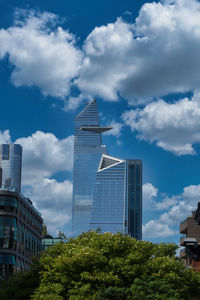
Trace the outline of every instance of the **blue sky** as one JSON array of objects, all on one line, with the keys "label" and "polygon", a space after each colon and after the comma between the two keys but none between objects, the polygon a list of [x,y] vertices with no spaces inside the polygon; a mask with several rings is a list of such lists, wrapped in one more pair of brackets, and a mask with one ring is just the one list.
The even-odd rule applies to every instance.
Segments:
[{"label": "blue sky", "polygon": [[55,234],[59,229],[69,235],[71,230],[72,159],[73,147],[73,119],[86,102],[96,98],[103,125],[113,125],[114,129],[104,136],[104,142],[107,146],[111,155],[122,158],[140,158],[143,162],[143,234],[144,240],[179,242],[179,222],[186,218],[198,204],[200,191],[199,174],[200,130],[200,2],[195,0],[166,0],[154,2],[113,0],[107,1],[15,1],[11,2],[0,0],[0,97],[1,101],[0,120],[0,143],[17,142],[23,146],[23,192],[32,199],[37,208],[41,211],[50,232]]}]

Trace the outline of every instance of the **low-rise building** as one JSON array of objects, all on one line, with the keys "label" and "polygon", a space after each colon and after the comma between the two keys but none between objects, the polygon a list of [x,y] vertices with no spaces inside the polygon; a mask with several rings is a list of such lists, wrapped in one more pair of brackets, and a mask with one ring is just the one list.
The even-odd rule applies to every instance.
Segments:
[{"label": "low-rise building", "polygon": [[28,269],[33,256],[37,256],[41,250],[42,226],[43,221],[40,214],[33,205],[30,199],[26,198],[14,188],[7,188],[1,187],[0,190],[0,280],[7,277],[14,272],[18,270],[23,271]]},{"label": "low-rise building", "polygon": [[52,237],[52,236],[48,234],[46,235],[42,238],[42,250],[44,250],[44,251],[48,249],[50,247],[63,241],[64,240],[60,237]]},{"label": "low-rise building", "polygon": [[181,249],[180,253],[180,257],[186,267],[189,267],[194,269],[199,272],[200,272],[200,226],[197,221],[198,217],[198,209],[199,209],[199,217],[200,215],[200,207],[192,213],[192,216],[190,216],[180,223],[180,233],[184,235],[180,237],[180,246],[185,247]]}]

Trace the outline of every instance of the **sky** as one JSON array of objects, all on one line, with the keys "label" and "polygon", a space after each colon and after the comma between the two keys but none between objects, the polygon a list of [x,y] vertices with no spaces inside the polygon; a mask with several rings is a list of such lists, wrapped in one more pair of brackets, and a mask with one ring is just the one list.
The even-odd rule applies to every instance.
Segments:
[{"label": "sky", "polygon": [[126,0],[92,1],[16,0],[10,1],[0,0],[0,143],[20,143],[23,147],[23,194],[30,198],[41,213],[50,233],[56,235],[61,229],[68,237],[71,233],[73,145],[73,117],[80,112],[86,103],[96,98],[102,125],[112,125],[114,129],[103,135],[103,143],[107,145],[109,154],[121,158],[141,159],[143,163],[143,239],[155,242],[172,242],[179,243],[179,224],[197,207],[200,193],[200,181],[199,177],[200,163],[200,29],[200,2],[196,0],[167,0],[152,2]]}]

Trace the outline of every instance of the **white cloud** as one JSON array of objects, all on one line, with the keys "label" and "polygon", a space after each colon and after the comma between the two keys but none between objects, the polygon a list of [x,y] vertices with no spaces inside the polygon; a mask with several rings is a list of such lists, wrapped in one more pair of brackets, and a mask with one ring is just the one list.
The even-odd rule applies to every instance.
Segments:
[{"label": "white cloud", "polygon": [[38,131],[27,137],[19,138],[15,143],[21,144],[23,148],[23,166],[22,170],[23,176],[22,180],[23,192],[24,195],[32,200],[34,205],[41,213],[49,232],[55,235],[58,233],[58,230],[65,231],[65,228],[68,226],[71,219],[72,209],[72,181],[66,180],[59,182],[53,178],[48,178],[53,176],[60,171],[72,171],[73,155],[73,135],[60,140],[54,134]]},{"label": "white cloud", "polygon": [[[116,101],[119,94],[129,100],[132,104],[143,103],[150,101],[155,97],[159,97],[170,93],[185,92],[199,88],[200,80],[200,62],[199,58],[200,46],[200,3],[195,0],[176,0],[148,3],[143,5],[134,24],[129,24],[120,19],[105,26],[97,27],[88,35],[84,46],[85,56],[84,60],[77,83],[82,92],[89,95],[102,97],[106,100]],[[185,151],[179,148],[178,151]]]},{"label": "white cloud", "polygon": [[144,225],[143,226],[143,237],[150,238],[162,238],[174,235],[178,233],[178,232],[179,231],[170,229],[170,228],[167,224],[163,224],[156,220],[152,220],[150,221]]},{"label": "white cloud", "polygon": [[60,171],[72,171],[73,155],[73,136],[70,136],[61,140],[51,133],[46,133],[38,131],[30,136],[17,139],[15,143],[21,144],[23,148],[23,184],[27,185],[28,184],[32,183],[39,178],[43,178],[55,174]]},{"label": "white cloud", "polygon": [[57,19],[56,15],[47,12],[41,13],[37,13],[34,11],[18,10],[16,14],[16,18],[14,26],[0,30],[0,58],[4,58],[6,54],[8,54],[10,63],[14,66],[11,78],[12,82],[16,87],[23,86],[36,86],[41,90],[44,95],[50,95],[56,97],[64,98],[69,92],[70,86],[70,82],[78,73],[80,67],[82,56],[81,51],[76,48],[75,43],[75,37],[70,33],[60,27],[56,27]]},{"label": "white cloud", "polygon": [[191,185],[186,187],[185,187],[183,192],[183,196],[186,201],[193,205],[197,203],[200,199],[199,200],[200,192],[200,185]]},{"label": "white cloud", "polygon": [[108,100],[117,100],[118,97],[117,92],[121,81],[127,77],[127,73],[126,68],[129,69],[129,64],[126,55],[131,47],[133,39],[132,33],[130,30],[130,25],[123,22],[120,18],[114,23],[109,24],[106,26],[96,27],[89,35],[86,40],[84,48],[85,56],[82,67],[81,66],[80,76],[77,83],[82,92],[94,96],[100,96]]},{"label": "white cloud", "polygon": [[82,102],[84,98],[82,94],[80,94],[80,95],[76,97],[71,97],[73,96],[69,97],[69,98],[65,103],[63,110],[66,111],[74,110],[78,108],[78,107]]},{"label": "white cloud", "polygon": [[155,209],[158,210],[165,210],[172,206],[175,206],[173,205],[177,204],[178,200],[176,196],[171,196],[173,197],[164,196],[166,197],[163,197],[161,201],[157,202],[155,202]]},{"label": "white cloud", "polygon": [[121,136],[121,132],[123,125],[123,124],[114,120],[112,121],[107,125],[113,127],[112,129],[106,132],[105,131],[105,135],[111,135],[117,137],[117,138]]},{"label": "white cloud", "polygon": [[11,140],[9,130],[4,130],[6,131],[0,131],[0,144],[7,144],[11,143]]},{"label": "white cloud", "polygon": [[[10,63],[14,66],[12,73],[12,81],[15,86],[36,86],[46,95],[63,98],[69,95],[71,84],[77,84],[81,93],[80,97],[70,98],[66,109],[72,109],[80,103],[82,95],[92,97],[98,96],[110,101],[117,101],[120,95],[127,99],[131,104],[145,103],[170,93],[181,93],[199,88],[200,80],[200,62],[199,58],[200,46],[200,3],[196,0],[177,0],[173,1],[167,1],[147,3],[143,5],[134,23],[130,24],[118,18],[116,22],[94,28],[85,41],[84,45],[81,50],[75,45],[76,39],[70,32],[58,25],[58,17],[51,13],[38,13],[28,10],[18,10],[16,21],[12,27],[0,30],[0,58],[8,54]],[[177,146],[175,152],[193,152],[190,143],[183,148]],[[160,145],[167,148],[168,146],[161,143]]]},{"label": "white cloud", "polygon": [[68,224],[71,218],[72,208],[72,182],[67,180],[63,182],[58,182],[54,179],[43,178],[42,180],[39,180],[33,184],[24,187],[24,194],[32,200],[34,204],[42,214],[44,221],[48,228],[48,231],[54,234],[58,233],[58,229],[59,230],[63,231],[63,227]]},{"label": "white cloud", "polygon": [[[146,239],[153,238],[165,237],[174,235],[178,233],[178,229],[180,222],[184,220],[184,219],[192,214],[192,211],[196,209],[199,201],[200,188],[200,184],[198,185],[191,185],[184,188],[183,193],[179,195],[175,195],[171,197],[172,203],[173,204],[168,211],[162,214],[158,219],[147,222],[143,227],[143,234]],[[167,197],[168,201],[171,199]]]},{"label": "white cloud", "polygon": [[154,142],[160,147],[177,155],[191,154],[195,154],[195,151],[192,145],[200,143],[200,93],[197,91],[191,99],[185,98],[180,100],[175,103],[168,103],[162,100],[148,104],[142,109],[129,110],[122,115],[122,117],[126,125],[130,126],[132,131],[136,131],[139,139],[147,141],[151,143]]},{"label": "white cloud", "polygon": [[143,207],[147,209],[147,208],[152,209],[150,208],[154,208],[155,204],[155,198],[156,198],[158,193],[158,189],[154,187],[151,183],[146,183],[144,184],[143,185],[142,190],[143,206]]},{"label": "white cloud", "polygon": [[157,188],[151,183],[144,183],[142,189],[142,196],[143,206],[144,210],[158,211],[162,210],[166,210],[175,205],[176,205],[179,200],[179,196],[175,196],[169,197],[165,194],[161,194],[158,192],[158,188]]}]

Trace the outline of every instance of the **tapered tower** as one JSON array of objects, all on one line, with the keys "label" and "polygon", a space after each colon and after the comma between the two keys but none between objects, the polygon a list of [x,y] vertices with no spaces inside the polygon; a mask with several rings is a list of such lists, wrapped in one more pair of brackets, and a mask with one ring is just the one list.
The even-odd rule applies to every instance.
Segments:
[{"label": "tapered tower", "polygon": [[100,126],[100,124],[96,100],[95,100],[86,105],[86,106],[75,118],[74,147],[74,157],[73,180],[73,208],[72,225],[73,233],[76,234],[89,230],[89,226],[92,206],[93,202],[94,186],[95,184],[96,174],[100,160],[102,154],[107,154],[106,146],[102,145],[102,133],[108,131],[113,127],[104,127]]}]

